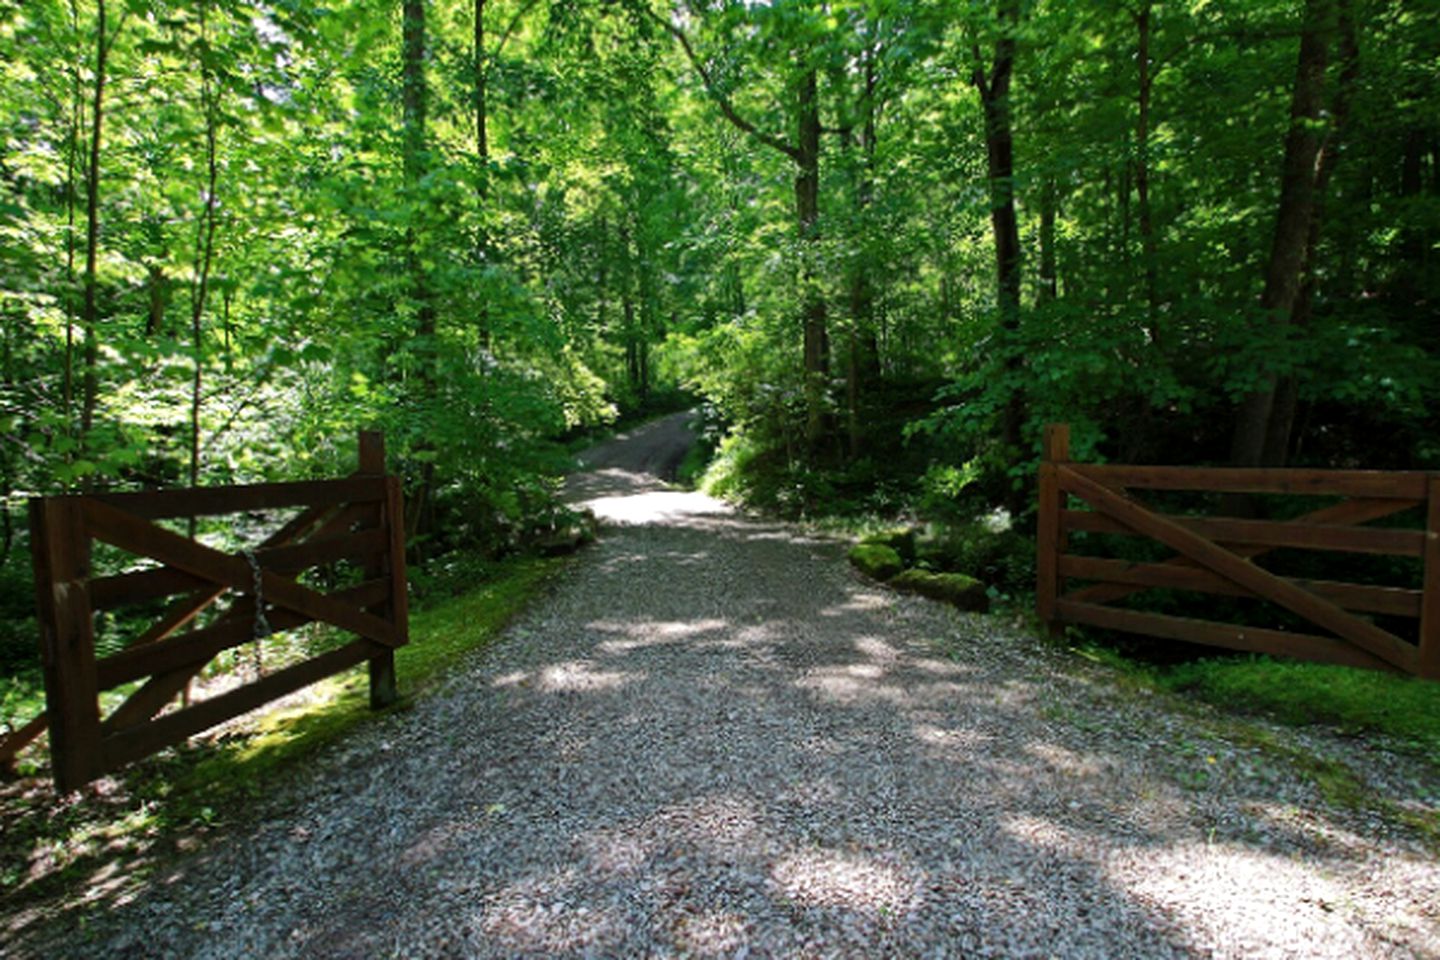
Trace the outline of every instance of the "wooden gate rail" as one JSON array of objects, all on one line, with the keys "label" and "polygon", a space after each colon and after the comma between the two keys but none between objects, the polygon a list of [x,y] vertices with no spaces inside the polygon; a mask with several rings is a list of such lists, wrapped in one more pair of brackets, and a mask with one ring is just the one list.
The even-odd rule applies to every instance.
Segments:
[{"label": "wooden gate rail", "polygon": [[[1053,633],[1066,622],[1168,639],[1440,678],[1440,473],[1212,468],[1080,464],[1070,461],[1068,426],[1048,425],[1039,473],[1039,510],[1037,520],[1037,608]],[[1276,548],[1366,553],[1416,558],[1422,563],[1422,590],[1277,576],[1253,562]],[[1329,634],[1299,633],[1138,611],[1109,605],[1151,587],[1260,599],[1284,608]],[[1334,496],[1351,498],[1284,522],[1222,517],[1190,517],[1162,514],[1130,496],[1130,489]],[[1164,562],[1140,563],[1068,553],[1069,535],[1076,531],[1149,537],[1177,554]],[[1424,529],[1375,529],[1361,524],[1424,506]],[[1418,644],[1402,638],[1357,613],[1418,619]],[[1065,591],[1068,579],[1087,581],[1092,585]],[[1071,496],[1090,509],[1069,509]]]},{"label": "wooden gate rail", "polygon": [[[384,475],[384,440],[378,433],[362,432],[358,472],[343,479],[32,499],[31,533],[47,702],[46,713],[17,731],[0,746],[0,761],[11,757],[48,727],[56,787],[69,791],[105,773],[363,661],[369,661],[371,706],[384,706],[396,698],[393,650],[407,641],[408,602],[404,553],[403,500],[399,478]],[[357,635],[343,646],[276,671],[225,693],[161,714],[217,654],[308,623],[324,623]],[[156,525],[153,521],[294,507],[304,509],[252,550],[234,554],[214,549]],[[119,651],[97,658],[93,613],[178,594],[159,617]],[[324,594],[297,581],[304,570],[342,560],[359,561],[365,578],[359,584]],[[91,545],[95,540],[159,563],[159,567],[102,577],[90,576]],[[143,679],[119,707],[101,718],[99,693]],[[229,606],[203,626],[187,628],[207,609],[228,596]]]}]

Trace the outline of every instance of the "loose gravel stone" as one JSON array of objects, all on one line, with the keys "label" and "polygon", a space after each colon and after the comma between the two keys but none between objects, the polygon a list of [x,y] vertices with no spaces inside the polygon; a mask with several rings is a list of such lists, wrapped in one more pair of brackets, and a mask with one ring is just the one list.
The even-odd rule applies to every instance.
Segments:
[{"label": "loose gravel stone", "polygon": [[842,545],[739,513],[704,496],[669,489],[640,467],[671,463],[677,420],[603,448],[570,490],[603,520],[602,541],[582,554],[550,595],[435,695],[376,723],[321,755],[251,829],[183,862],[129,905],[93,921],[82,948],[75,934],[10,947],[16,956],[333,957],[1142,957],[1435,956],[1440,950],[1440,869],[1416,842],[1326,806],[1306,780],[1148,697],[1124,693],[1010,624],[886,590],[849,570]]}]

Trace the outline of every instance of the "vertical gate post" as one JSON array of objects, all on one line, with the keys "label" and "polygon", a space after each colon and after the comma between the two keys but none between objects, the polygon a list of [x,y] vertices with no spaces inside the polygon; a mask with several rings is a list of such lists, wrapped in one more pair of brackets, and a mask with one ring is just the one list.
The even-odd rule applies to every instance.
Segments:
[{"label": "vertical gate post", "polygon": [[1440,474],[1433,474],[1428,478],[1425,535],[1423,554],[1422,606],[1418,668],[1419,675],[1432,680],[1440,680]]},{"label": "vertical gate post", "polygon": [[1042,452],[1038,481],[1037,548],[1037,611],[1051,637],[1059,637],[1062,628],[1055,618],[1055,605],[1058,598],[1060,582],[1058,570],[1059,558],[1065,547],[1060,521],[1063,496],[1058,479],[1058,465],[1070,461],[1068,424],[1049,424],[1044,427]]},{"label": "vertical gate post", "polygon": [[[370,704],[373,709],[379,709],[392,703],[398,698],[394,651],[389,648],[369,660],[369,680]],[[365,475],[383,476],[385,472],[385,451],[383,434],[378,431],[361,431],[359,435],[359,456],[358,473]],[[383,559],[377,558],[366,563],[365,574],[368,580],[388,575],[392,582],[392,599],[387,603],[389,617],[392,623],[399,621],[393,598],[395,570],[393,560],[388,565]],[[377,521],[391,527],[392,541],[396,519],[392,514],[388,501],[377,509]],[[400,534],[403,544],[403,525]],[[401,567],[400,576],[405,576]]]},{"label": "vertical gate post", "polygon": [[77,789],[101,775],[100,725],[92,611],[89,596],[90,541],[78,497],[32,498],[29,507],[42,662],[47,692],[46,712],[49,726],[52,765],[57,787],[62,793]]}]

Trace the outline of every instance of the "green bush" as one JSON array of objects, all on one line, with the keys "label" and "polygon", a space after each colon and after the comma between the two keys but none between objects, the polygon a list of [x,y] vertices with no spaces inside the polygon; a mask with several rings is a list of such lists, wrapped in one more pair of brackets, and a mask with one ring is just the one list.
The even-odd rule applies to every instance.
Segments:
[{"label": "green bush", "polygon": [[1008,594],[1032,590],[1035,576],[1034,545],[1029,536],[1006,526],[1004,519],[987,517],[981,520],[960,524],[937,526],[934,533],[919,545],[918,553],[921,564],[937,570],[963,573]]},{"label": "green bush", "polygon": [[851,548],[848,555],[850,563],[863,573],[877,580],[886,581],[900,574],[904,568],[900,554],[894,548],[878,543],[861,543]]}]

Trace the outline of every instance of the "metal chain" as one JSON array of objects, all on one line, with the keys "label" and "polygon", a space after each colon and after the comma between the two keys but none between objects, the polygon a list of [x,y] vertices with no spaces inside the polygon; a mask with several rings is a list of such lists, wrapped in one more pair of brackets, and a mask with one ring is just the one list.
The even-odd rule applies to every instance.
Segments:
[{"label": "metal chain", "polygon": [[253,624],[253,639],[258,641],[273,634],[273,629],[265,617],[264,604],[262,570],[257,557],[253,550],[247,549],[242,551],[242,555],[248,562],[251,568],[253,576],[254,619]]}]

